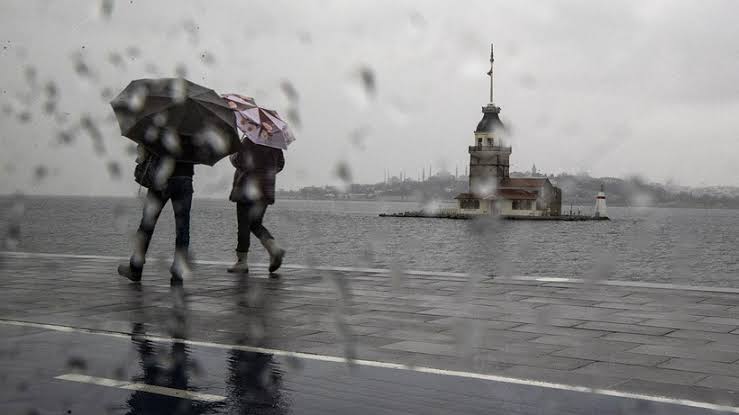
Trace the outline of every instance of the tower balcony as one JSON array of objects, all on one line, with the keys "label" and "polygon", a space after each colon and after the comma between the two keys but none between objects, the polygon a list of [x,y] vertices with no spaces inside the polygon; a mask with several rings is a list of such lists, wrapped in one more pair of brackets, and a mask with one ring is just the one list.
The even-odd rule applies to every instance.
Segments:
[{"label": "tower balcony", "polygon": [[468,149],[469,152],[484,151],[509,152],[511,151],[511,147],[504,146],[488,145],[476,145],[474,146],[469,146]]}]

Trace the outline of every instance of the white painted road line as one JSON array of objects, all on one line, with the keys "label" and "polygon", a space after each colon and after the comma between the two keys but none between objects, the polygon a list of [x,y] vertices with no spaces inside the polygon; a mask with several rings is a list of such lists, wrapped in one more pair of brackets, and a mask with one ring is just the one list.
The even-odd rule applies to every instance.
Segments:
[{"label": "white painted road line", "polygon": [[[632,288],[646,288],[702,292],[709,292],[729,294],[739,294],[739,288],[723,287],[701,286],[661,283],[654,283],[633,281],[603,280],[594,281],[577,278],[525,276],[495,276],[493,282],[518,281],[555,285],[559,283],[586,284]],[[92,255],[64,254],[0,251],[0,255],[18,258],[53,258],[76,259],[88,259],[112,261],[124,261],[129,258],[123,257]],[[393,270],[377,268],[347,267],[312,266],[289,264],[282,264],[283,269],[299,269],[325,271],[372,273],[376,274],[393,274]],[[460,273],[411,270],[404,270],[403,273],[408,275],[459,278],[469,278],[472,274]],[[202,260],[195,260],[194,264],[230,266],[233,262]],[[266,268],[269,264],[261,263],[253,263],[249,266]],[[152,258],[152,263],[158,260]]]},{"label": "white painted road line", "polygon": [[[727,413],[739,414],[739,407],[735,407],[691,400],[649,395],[606,389],[556,383],[488,374],[414,366],[402,364],[368,360],[350,360],[343,357],[314,354],[240,345],[225,344],[203,341],[168,338],[144,335],[138,338],[156,342],[178,342],[193,346],[230,350],[239,350],[309,360],[350,364],[358,366],[374,367],[472,379],[529,386],[566,391],[588,393],[599,395],[639,400],[697,408]],[[72,327],[52,324],[35,323],[12,320],[0,320],[0,324],[39,328],[62,332],[74,332],[118,338],[129,338],[130,334]]]},{"label": "white painted road line", "polygon": [[202,401],[207,402],[218,402],[226,400],[224,396],[201,393],[178,389],[140,383],[134,383],[105,378],[70,373],[55,377],[55,379],[95,385],[115,388],[127,390],[141,391],[149,393],[163,395],[177,398]]}]

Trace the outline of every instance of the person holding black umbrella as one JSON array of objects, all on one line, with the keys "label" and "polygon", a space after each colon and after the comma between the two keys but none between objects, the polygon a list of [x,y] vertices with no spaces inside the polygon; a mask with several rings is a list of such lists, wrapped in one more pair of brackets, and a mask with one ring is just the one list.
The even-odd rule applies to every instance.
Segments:
[{"label": "person holding black umbrella", "polygon": [[138,143],[139,156],[134,174],[136,181],[148,189],[142,219],[136,234],[133,254],[127,263],[119,265],[118,274],[134,282],[141,281],[145,258],[157,220],[166,202],[171,200],[174,212],[176,226],[175,257],[170,271],[172,284],[180,282],[189,274],[189,227],[193,190],[192,181],[195,164],[206,164],[211,166],[224,157],[239,150],[240,143],[235,116],[225,100],[212,90],[179,78],[162,79],[143,79],[131,82],[123,92],[111,102],[123,135]]}]

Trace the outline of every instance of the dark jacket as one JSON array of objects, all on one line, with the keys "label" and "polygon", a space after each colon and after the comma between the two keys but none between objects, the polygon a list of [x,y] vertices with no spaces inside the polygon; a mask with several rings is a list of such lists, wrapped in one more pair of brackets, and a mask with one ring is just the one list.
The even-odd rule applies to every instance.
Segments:
[{"label": "dark jacket", "polygon": [[231,192],[229,199],[234,202],[248,203],[255,202],[261,202],[272,205],[275,201],[275,188],[276,176],[284,167],[285,162],[282,150],[255,144],[248,139],[244,137],[240,151],[230,157],[231,162],[236,169]]}]

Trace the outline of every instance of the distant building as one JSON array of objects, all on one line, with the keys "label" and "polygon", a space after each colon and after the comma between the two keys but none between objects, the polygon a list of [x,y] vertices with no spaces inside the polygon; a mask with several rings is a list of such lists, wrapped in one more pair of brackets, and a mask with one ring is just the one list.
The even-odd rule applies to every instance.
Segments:
[{"label": "distant building", "polygon": [[[512,216],[557,216],[561,214],[561,190],[553,185],[547,177],[511,178],[509,172],[511,149],[505,142],[506,129],[499,117],[500,109],[493,101],[493,49],[491,44],[490,71],[490,102],[482,108],[483,116],[474,132],[474,145],[468,148],[470,156],[469,173],[469,191],[456,196],[460,213],[475,214],[496,214]],[[533,167],[532,175],[539,176]]]}]

